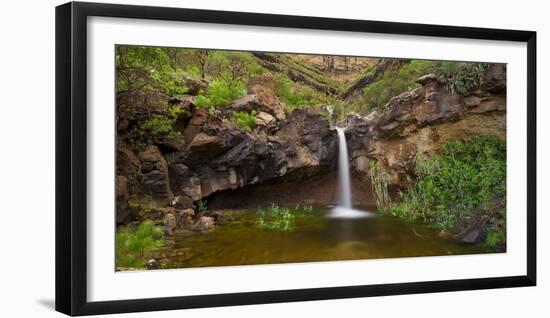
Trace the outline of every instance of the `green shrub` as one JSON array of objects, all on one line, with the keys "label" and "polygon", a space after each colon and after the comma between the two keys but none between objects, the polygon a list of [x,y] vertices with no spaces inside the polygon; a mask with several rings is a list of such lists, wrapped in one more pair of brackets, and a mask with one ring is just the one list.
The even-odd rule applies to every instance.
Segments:
[{"label": "green shrub", "polygon": [[320,92],[309,86],[294,82],[284,75],[278,75],[276,78],[276,94],[284,103],[289,111],[295,108],[299,108],[305,106],[311,106],[327,102],[326,96]]},{"label": "green shrub", "polygon": [[154,225],[152,221],[147,220],[140,224],[138,228],[133,230],[126,228],[120,229],[116,234],[116,247],[115,251],[116,257],[116,267],[144,268],[146,260],[152,256],[155,250],[161,247],[163,243],[163,231],[162,227]]},{"label": "green shrub", "polygon": [[256,111],[253,111],[249,113],[244,111],[240,111],[233,114],[233,120],[235,124],[241,128],[246,131],[252,131],[255,126],[255,121],[257,113]]},{"label": "green shrub", "polygon": [[205,109],[209,112],[212,113],[216,111],[216,107],[227,105],[233,100],[245,95],[246,91],[245,85],[243,81],[234,81],[234,82],[219,80],[215,80],[210,83],[207,94],[202,93],[194,99],[194,103],[197,107]]},{"label": "green shrub", "polygon": [[506,192],[506,147],[504,142],[494,137],[474,137],[464,141],[448,140],[442,147],[440,156],[435,156],[427,161],[417,156],[416,165],[417,182],[407,191],[401,194],[400,202],[382,211],[390,214],[411,219],[421,219],[439,228],[452,229],[460,221],[471,215],[482,212],[488,213],[494,217],[493,224],[497,224],[503,217],[496,213],[505,200]]},{"label": "green shrub", "polygon": [[159,143],[165,138],[178,139],[182,139],[183,135],[179,132],[173,129],[173,125],[180,115],[186,111],[178,107],[168,107],[167,115],[156,115],[146,120],[131,130],[128,137],[131,145],[137,148],[142,148],[148,145]]},{"label": "green shrub", "polygon": [[144,196],[138,197],[134,197],[129,200],[128,199],[128,204],[129,208],[137,210],[140,216],[143,216],[151,212],[153,207],[152,206],[152,198],[149,194]]},{"label": "green shrub", "polygon": [[272,203],[268,208],[264,209],[259,207],[256,212],[259,217],[257,224],[260,228],[264,229],[285,231],[289,231],[294,229],[294,219],[295,217],[288,208],[284,208]]},{"label": "green shrub", "polygon": [[197,201],[197,209],[199,213],[200,214],[204,214],[207,210],[207,201],[202,199]]}]

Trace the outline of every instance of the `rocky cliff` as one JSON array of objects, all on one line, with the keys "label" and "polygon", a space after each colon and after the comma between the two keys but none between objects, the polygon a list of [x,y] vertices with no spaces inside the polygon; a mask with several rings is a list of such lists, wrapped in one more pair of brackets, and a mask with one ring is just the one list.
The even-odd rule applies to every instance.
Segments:
[{"label": "rocky cliff", "polygon": [[[327,119],[318,112],[306,107],[287,113],[269,83],[252,81],[248,89],[248,94],[226,105],[220,114],[213,115],[194,106],[192,98],[174,98],[158,93],[119,93],[117,97],[117,222],[124,224],[140,218],[140,206],[131,200],[142,197],[150,197],[154,215],[172,227],[181,222],[188,224],[193,217],[199,200],[221,193],[228,199],[231,191],[246,195],[252,186],[273,185],[284,181],[327,180],[327,174],[332,173],[337,155],[337,135]],[[431,74],[418,79],[419,87],[395,97],[380,112],[364,117],[352,113],[338,125],[347,127],[346,134],[353,168],[360,175],[367,177],[369,173],[369,162],[373,160],[390,174],[392,184],[398,187],[403,186],[413,171],[413,159],[417,154],[429,156],[437,154],[442,143],[449,138],[463,138],[474,135],[490,135],[505,139],[506,125],[506,74],[504,65],[493,65],[486,69],[480,86],[467,94],[457,94]],[[165,115],[169,106],[180,114],[172,125],[181,138],[165,137],[149,141],[146,146],[138,147],[128,139],[135,127],[152,113]],[[248,131],[223,118],[240,111],[257,113],[254,130]],[[201,87],[189,92],[197,92],[207,84],[199,82],[186,84],[190,87]],[[265,187],[259,187],[257,193],[265,193]],[[267,66],[271,62],[267,57],[263,57]]]},{"label": "rocky cliff", "polygon": [[417,154],[429,157],[437,154],[442,144],[449,138],[464,139],[474,135],[495,136],[504,140],[506,135],[506,74],[504,65],[492,65],[486,69],[479,87],[464,96],[452,92],[446,84],[442,83],[432,74],[424,76],[418,80],[420,87],[392,98],[382,112],[363,117],[352,113],[340,125],[348,127],[346,131],[352,164],[355,170],[365,175],[369,174],[369,161],[374,160],[391,175],[391,184],[402,186],[406,182],[407,176],[411,176],[414,168],[413,159]]}]

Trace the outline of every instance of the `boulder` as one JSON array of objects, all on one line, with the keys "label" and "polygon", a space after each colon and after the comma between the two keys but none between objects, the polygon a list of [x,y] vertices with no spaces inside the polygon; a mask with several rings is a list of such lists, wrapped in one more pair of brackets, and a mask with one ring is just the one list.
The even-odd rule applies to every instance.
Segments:
[{"label": "boulder", "polygon": [[184,78],[184,83],[188,90],[187,90],[186,94],[195,96],[202,92],[207,94],[208,90],[208,82],[200,79]]},{"label": "boulder", "polygon": [[169,213],[164,216],[163,225],[164,223],[164,233],[167,235],[173,235],[173,232],[177,225],[177,223],[175,215],[171,213]]},{"label": "boulder", "polygon": [[156,203],[167,205],[173,200],[173,195],[169,185],[168,172],[168,166],[158,147],[151,145],[141,152],[139,153],[139,157],[141,165],[141,174],[142,178],[141,185],[141,193],[147,195],[151,195]]},{"label": "boulder", "polygon": [[208,120],[209,116],[208,112],[202,109],[196,109],[184,130],[184,138],[187,143],[191,142],[194,138],[201,130]]},{"label": "boulder", "polygon": [[256,126],[262,127],[266,127],[267,128],[273,126],[275,122],[275,118],[269,114],[265,112],[261,112],[256,116],[255,121]]},{"label": "boulder", "polygon": [[233,112],[237,112],[241,111],[248,112],[254,111],[267,113],[271,115],[277,120],[281,120],[285,119],[284,107],[280,102],[278,98],[273,91],[268,88],[261,85],[253,85],[249,90],[249,94],[235,100],[226,107],[226,111]]},{"label": "boulder", "polygon": [[195,216],[195,211],[190,208],[186,208],[188,209],[179,210],[177,216],[178,214],[178,223],[180,227],[184,227],[192,224]]},{"label": "boulder", "polygon": [[[178,163],[170,165],[169,173],[170,175],[171,186],[175,194],[178,195],[176,204],[182,204],[186,202],[185,198],[187,197],[191,199],[191,203],[202,198],[201,185],[199,176],[187,166],[183,164]],[[185,196],[178,196],[183,195]]]},{"label": "boulder", "polygon": [[198,219],[192,226],[192,230],[195,231],[205,231],[214,228],[214,218],[205,216],[204,216]]}]

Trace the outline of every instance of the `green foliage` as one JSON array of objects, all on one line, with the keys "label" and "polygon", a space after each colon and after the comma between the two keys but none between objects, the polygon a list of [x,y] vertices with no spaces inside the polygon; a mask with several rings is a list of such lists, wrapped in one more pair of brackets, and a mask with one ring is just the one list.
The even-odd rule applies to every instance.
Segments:
[{"label": "green foliage", "polygon": [[486,234],[485,240],[485,244],[489,246],[496,246],[506,241],[506,208],[501,208],[498,214],[492,217],[490,226]]},{"label": "green foliage", "polygon": [[363,91],[363,95],[366,103],[365,108],[361,110],[361,113],[365,114],[373,110],[379,109],[388,102],[390,98],[392,93],[390,87],[387,82],[383,78],[365,87]]},{"label": "green foliage", "polygon": [[305,106],[311,106],[327,102],[326,97],[320,92],[309,86],[294,82],[284,75],[280,74],[276,76],[276,95],[284,102],[287,107],[287,110],[291,110],[295,108],[299,108]]},{"label": "green foliage", "polygon": [[138,228],[133,230],[128,228],[120,229],[116,234],[116,247],[115,251],[116,255],[116,267],[143,268],[147,259],[153,255],[154,251],[162,246],[163,242],[163,231],[162,227],[154,225],[152,221],[148,220],[140,224]]},{"label": "green foliage", "polygon": [[257,225],[263,229],[276,230],[285,231],[289,231],[294,229],[294,219],[295,217],[288,208],[284,208],[272,203],[269,207],[265,209],[259,207],[256,212],[259,217]]},{"label": "green foliage", "polygon": [[365,104],[359,112],[365,114],[375,110],[381,109],[391,98],[405,92],[413,89],[418,86],[417,79],[426,74],[435,74],[440,82],[446,83],[451,93],[460,94],[464,95],[476,88],[480,85],[481,78],[486,65],[481,63],[462,63],[451,61],[442,61],[412,60],[398,69],[388,69],[380,78],[364,88],[363,93]]},{"label": "green foliage", "polygon": [[168,107],[167,114],[165,115],[156,115],[142,122],[131,130],[128,137],[132,145],[137,148],[142,148],[148,145],[161,142],[165,138],[178,139],[182,139],[183,137],[181,133],[173,129],[173,125],[180,115],[184,113],[183,109],[173,106],[175,107]]},{"label": "green foliage", "polygon": [[484,71],[486,67],[486,64],[481,63],[471,64],[464,66],[458,70],[453,70],[453,73],[448,72],[445,74],[453,74],[443,78],[440,75],[440,81],[446,83],[450,92],[465,95],[472,90],[476,89],[481,83],[481,79]]},{"label": "green foliage", "polygon": [[380,209],[388,208],[391,204],[391,200],[388,189],[390,181],[390,177],[388,173],[384,169],[380,169],[375,161],[370,160],[369,164],[369,168],[371,177],[371,183],[373,191],[375,195],[377,207]]},{"label": "green foliage", "polygon": [[417,156],[416,165],[417,181],[407,192],[401,194],[399,203],[391,207],[384,209],[384,212],[397,216],[413,219],[420,219],[433,224],[439,228],[452,229],[460,221],[475,213],[484,212],[494,215],[496,219],[503,219],[495,212],[505,198],[506,186],[506,147],[504,142],[494,137],[474,137],[468,140],[460,141],[451,139],[444,144],[441,151],[441,155],[425,160]]},{"label": "green foliage", "polygon": [[216,107],[227,105],[233,100],[245,95],[246,89],[244,82],[240,80],[234,81],[234,82],[222,80],[215,80],[210,83],[207,94],[202,93],[194,99],[194,103],[197,107],[205,109],[212,114],[216,111]]},{"label": "green foliage", "polygon": [[207,202],[208,201],[201,199],[197,201],[197,207],[198,211],[200,214],[204,214],[207,210]]},{"label": "green foliage", "polygon": [[144,196],[138,197],[134,197],[129,200],[128,203],[129,208],[136,210],[137,210],[140,216],[144,216],[152,211],[152,198],[149,194]]},{"label": "green foliage", "polygon": [[244,111],[237,112],[233,114],[233,120],[235,124],[241,128],[246,131],[252,131],[255,126],[255,121],[257,113],[257,112],[253,110],[253,111],[249,113]]},{"label": "green foliage", "polygon": [[168,48],[120,45],[116,47],[116,55],[115,59],[116,69],[116,88],[117,92],[138,90],[143,91],[161,91],[172,96],[184,94],[187,90],[182,79],[181,74],[176,73],[176,66],[170,57]]}]

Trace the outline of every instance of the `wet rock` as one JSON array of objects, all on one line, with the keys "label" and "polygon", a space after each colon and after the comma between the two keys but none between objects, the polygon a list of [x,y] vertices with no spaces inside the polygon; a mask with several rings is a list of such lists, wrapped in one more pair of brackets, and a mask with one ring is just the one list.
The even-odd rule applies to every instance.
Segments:
[{"label": "wet rock", "polygon": [[471,217],[467,218],[465,224],[458,226],[464,228],[460,233],[455,236],[456,239],[466,243],[477,243],[481,242],[484,238],[487,225],[489,220],[488,216],[484,215],[480,217]]},{"label": "wet rock", "polygon": [[190,208],[186,208],[188,209],[179,210],[178,213],[179,218],[178,221],[180,227],[185,227],[192,224],[195,216],[195,211]]},{"label": "wet rock", "polygon": [[164,223],[164,233],[171,236],[173,233],[173,232],[177,225],[177,221],[175,216],[173,213],[169,213],[164,216],[163,225]]},{"label": "wet rock", "polygon": [[205,216],[198,218],[198,220],[192,225],[192,230],[195,231],[205,231],[213,228],[214,226],[214,218]]}]

